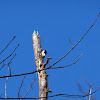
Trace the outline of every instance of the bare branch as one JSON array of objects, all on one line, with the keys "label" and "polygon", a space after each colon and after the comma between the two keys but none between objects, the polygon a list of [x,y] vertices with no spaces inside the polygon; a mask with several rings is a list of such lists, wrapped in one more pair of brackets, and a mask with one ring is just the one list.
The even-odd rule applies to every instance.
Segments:
[{"label": "bare branch", "polygon": [[78,87],[81,93],[82,92],[83,94],[87,94],[86,93],[81,86],[79,82],[76,83],[76,84]]},{"label": "bare branch", "polygon": [[11,76],[11,71],[10,64],[11,64],[13,59],[15,58],[16,54],[15,54],[8,63],[9,64],[4,64],[4,61],[2,67],[1,66],[0,71],[5,65],[9,65],[8,66],[10,69],[10,74]]},{"label": "bare branch", "polygon": [[46,69],[54,69],[63,68],[71,66],[75,64],[79,61],[82,56],[82,53],[81,56],[74,62],[68,65],[64,66],[56,67],[52,67],[50,66]]},{"label": "bare branch", "polygon": [[11,59],[8,64],[8,65],[11,64],[13,59],[15,58],[16,54],[11,58]]},{"label": "bare branch", "polygon": [[[95,93],[100,89],[100,86],[99,88],[90,94],[82,95],[75,95],[63,94],[57,94],[49,96],[48,95],[48,99],[50,97],[62,96],[60,97],[66,97],[79,98],[83,98]],[[1,99],[34,99],[47,98],[45,97],[38,97],[34,98],[29,97],[25,98],[0,98]]]},{"label": "bare branch", "polygon": [[0,53],[0,54],[4,52],[11,43],[15,38],[16,36],[13,37],[13,38],[6,46]]},{"label": "bare branch", "polygon": [[0,78],[13,77],[17,76],[21,76],[31,74],[33,74],[40,71],[44,70],[46,69],[41,69],[43,70],[35,71],[27,73],[18,74],[14,75],[2,76]]},{"label": "bare branch", "polygon": [[0,64],[7,60],[10,56],[11,57],[16,50],[19,46],[21,44],[18,44],[11,54],[3,60],[0,62]]},{"label": "bare branch", "polygon": [[90,88],[90,84],[88,83],[86,79],[85,79],[81,76],[80,76],[87,84]]},{"label": "bare branch", "polygon": [[72,43],[69,37],[69,41],[72,47],[73,47]]},{"label": "bare branch", "polygon": [[96,85],[92,87],[92,89],[97,86],[98,85]]},{"label": "bare branch", "polygon": [[18,93],[18,97],[20,97],[19,94],[23,84],[23,82],[25,78],[25,76],[24,76],[21,83]]},{"label": "bare branch", "polygon": [[24,99],[32,87],[33,83],[36,81],[37,75],[37,73],[33,80],[29,88],[26,93],[23,97]]},{"label": "bare branch", "polygon": [[57,61],[51,65],[51,67],[58,63],[59,62],[71,52],[81,41],[87,34],[94,25],[98,18],[99,18],[100,12],[99,13],[95,20],[88,30],[86,32],[78,41],[66,54]]},{"label": "bare branch", "polygon": [[44,66],[46,66],[51,58],[52,57],[47,57],[46,62],[45,61]]},{"label": "bare branch", "polygon": [[0,69],[1,70],[6,64],[5,65],[3,61],[3,64]]},{"label": "bare branch", "polygon": [[39,70],[37,71],[37,70],[32,72],[20,74],[12,75],[4,76],[0,76],[0,78],[13,77],[25,75],[34,74],[34,73],[38,72],[49,69],[55,69],[67,67],[77,63],[77,61],[81,58],[82,54],[81,55],[74,63],[64,66],[58,67],[53,67],[51,68],[50,66],[44,69]]},{"label": "bare branch", "polygon": [[[5,98],[7,98],[7,85],[8,77],[6,78],[5,89]],[[9,72],[9,66],[8,69],[7,76]]]},{"label": "bare branch", "polygon": [[10,64],[11,64],[13,59],[15,58],[16,54],[11,58],[11,59],[8,64],[8,66],[10,70],[10,74],[11,76],[11,71]]}]

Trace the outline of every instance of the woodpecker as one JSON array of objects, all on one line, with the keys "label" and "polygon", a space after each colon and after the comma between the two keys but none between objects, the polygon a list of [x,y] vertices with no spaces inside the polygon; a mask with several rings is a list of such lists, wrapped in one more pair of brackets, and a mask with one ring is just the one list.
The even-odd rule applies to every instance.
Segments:
[{"label": "woodpecker", "polygon": [[47,53],[47,50],[43,50],[41,56],[42,54],[43,59],[46,55]]}]

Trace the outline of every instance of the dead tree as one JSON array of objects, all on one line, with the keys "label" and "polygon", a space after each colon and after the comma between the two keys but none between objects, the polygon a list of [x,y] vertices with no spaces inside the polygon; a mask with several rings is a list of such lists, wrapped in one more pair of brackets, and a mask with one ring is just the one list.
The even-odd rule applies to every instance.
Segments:
[{"label": "dead tree", "polygon": [[37,69],[38,73],[39,85],[39,100],[47,100],[48,94],[48,90],[49,92],[48,87],[48,80],[47,82],[48,75],[45,70],[42,69],[45,69],[46,64],[47,64],[49,59],[51,58],[49,57],[48,56],[46,63],[43,62],[43,58],[41,54],[42,50],[40,41],[40,37],[38,32],[37,30],[37,34],[34,30],[32,38],[33,42],[34,54],[35,58],[35,62]]},{"label": "dead tree", "polygon": [[[85,93],[79,84],[77,84],[80,90],[84,95],[73,95],[60,93],[52,95],[49,95],[48,97],[48,92],[50,92],[50,90],[48,88],[48,82],[47,77],[48,79],[48,73],[47,75],[46,70],[51,69],[55,69],[64,68],[69,66],[73,66],[71,65],[76,64],[76,62],[80,59],[82,55],[74,62],[65,66],[54,67],[54,65],[55,65],[68,55],[82,40],[88,33],[94,25],[98,18],[99,18],[100,12],[99,13],[95,20],[90,27],[86,32],[78,41],[75,45],[74,44],[73,46],[71,42],[69,38],[70,45],[71,43],[72,47],[68,52],[55,62],[53,64],[46,68],[45,67],[48,63],[50,58],[52,57],[47,57],[47,59],[45,63],[43,62],[43,58],[41,54],[42,50],[40,41],[40,37],[38,31],[37,34],[34,30],[32,38],[33,42],[34,53],[36,66],[37,68],[37,70],[35,71],[24,73],[12,75],[11,72],[10,63],[11,65],[12,61],[16,55],[16,53],[7,64],[4,62],[8,59],[13,55],[17,48],[18,48],[19,44],[18,45],[12,52],[12,53],[0,62],[0,64],[2,64],[4,65],[0,67],[0,70],[6,65],[8,66],[8,69],[10,69],[10,75],[4,76],[0,76],[0,78],[6,78],[5,89],[5,97],[1,97],[0,95],[0,99],[20,99],[18,100],[27,99],[33,99],[46,100],[51,97],[57,97],[55,96],[63,97],[67,97],[80,98],[84,98],[84,97],[89,100],[94,98],[91,98],[92,94],[96,93],[100,88],[100,87],[96,89],[96,90],[92,92],[92,89],[95,87],[92,87],[92,84],[88,84],[86,80],[84,78],[84,80],[88,85],[90,88],[88,94],[87,92]],[[39,97],[34,97],[36,98],[30,97],[26,97],[27,94],[32,86],[32,83],[33,85],[35,79],[34,79],[29,88],[26,92],[26,93],[23,97],[19,97],[19,94],[22,87],[25,76],[24,77],[22,80],[18,93],[18,98],[14,97],[9,98],[8,96],[7,98],[6,89],[8,77],[15,77],[24,75],[28,75],[36,73],[38,72],[39,84]],[[2,54],[14,39],[16,37],[14,37],[9,43],[0,53],[1,54]]]}]

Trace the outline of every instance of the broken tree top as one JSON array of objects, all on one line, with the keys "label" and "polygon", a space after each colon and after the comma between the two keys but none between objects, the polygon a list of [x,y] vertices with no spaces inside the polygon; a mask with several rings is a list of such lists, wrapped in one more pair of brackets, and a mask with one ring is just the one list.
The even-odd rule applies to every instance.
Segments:
[{"label": "broken tree top", "polygon": [[34,29],[33,36],[32,37],[36,35],[39,35],[38,30],[36,34],[36,31]]}]

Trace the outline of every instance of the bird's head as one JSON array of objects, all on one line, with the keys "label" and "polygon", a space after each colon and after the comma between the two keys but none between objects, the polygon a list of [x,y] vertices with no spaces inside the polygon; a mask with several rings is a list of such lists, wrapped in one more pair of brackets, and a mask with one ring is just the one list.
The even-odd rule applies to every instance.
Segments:
[{"label": "bird's head", "polygon": [[47,50],[44,50],[46,54],[47,54]]}]

